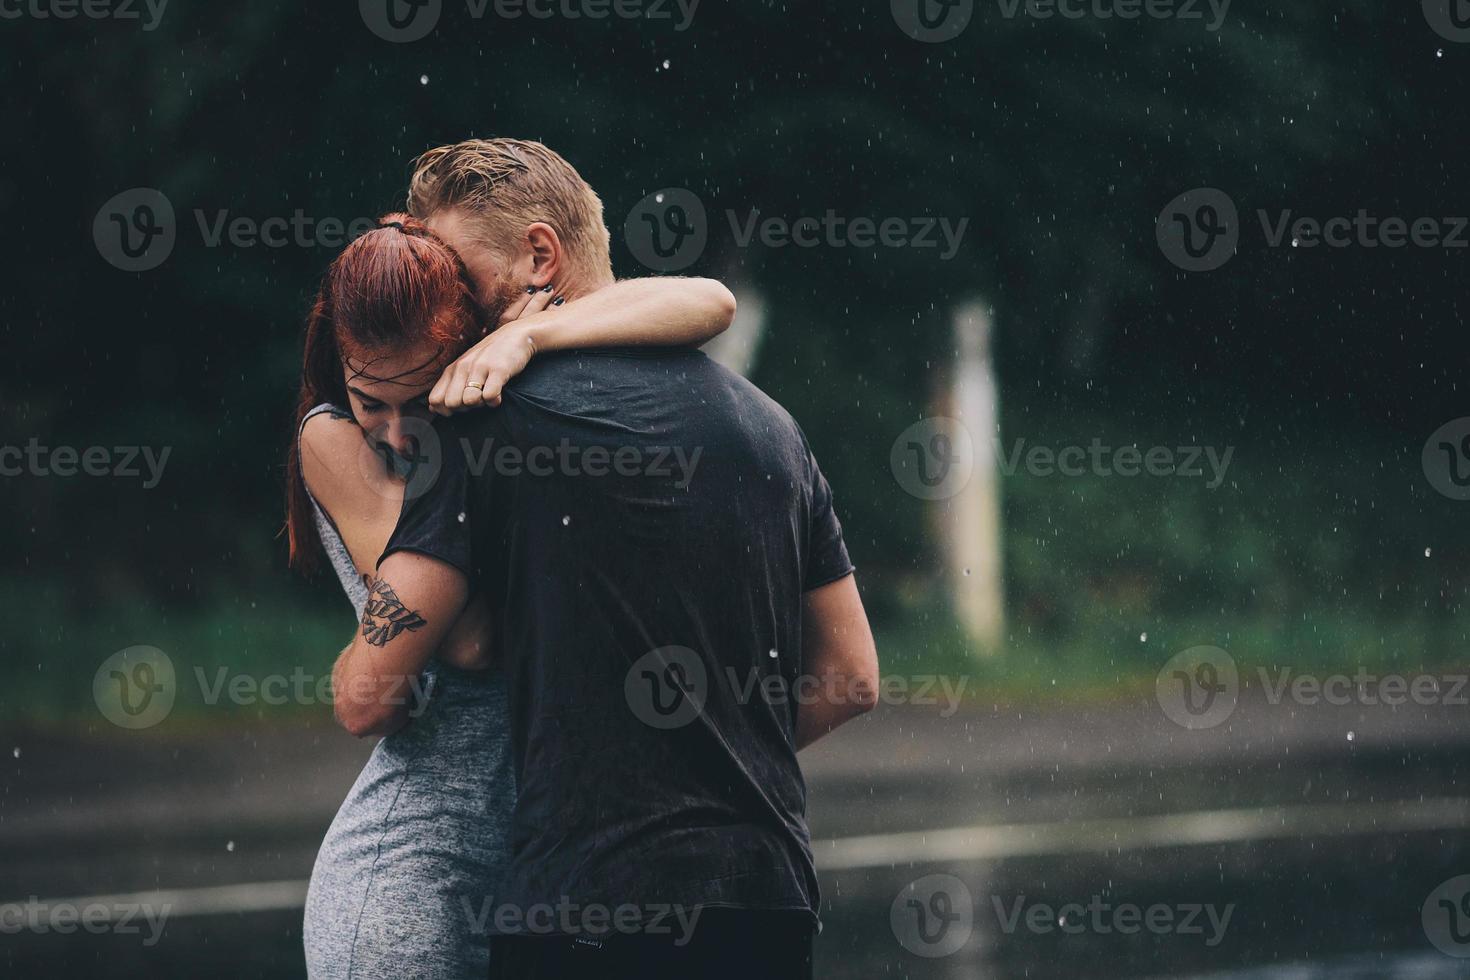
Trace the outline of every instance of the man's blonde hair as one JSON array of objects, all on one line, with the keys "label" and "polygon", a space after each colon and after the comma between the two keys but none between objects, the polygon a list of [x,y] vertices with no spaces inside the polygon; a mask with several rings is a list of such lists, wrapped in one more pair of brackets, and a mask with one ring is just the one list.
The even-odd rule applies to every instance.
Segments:
[{"label": "man's blonde hair", "polygon": [[542,221],[556,230],[572,264],[585,275],[597,277],[611,274],[610,237],[604,221],[602,201],[566,159],[539,142],[503,138],[468,140],[431,149],[414,161],[408,196],[408,211],[415,217],[426,221],[433,213],[454,210],[462,213],[479,243],[501,255],[511,248],[529,224]]}]

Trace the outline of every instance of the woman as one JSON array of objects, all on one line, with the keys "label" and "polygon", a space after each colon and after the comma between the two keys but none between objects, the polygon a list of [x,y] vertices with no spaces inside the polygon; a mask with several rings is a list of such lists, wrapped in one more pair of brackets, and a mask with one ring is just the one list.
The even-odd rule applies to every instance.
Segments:
[{"label": "woman", "polygon": [[[676,345],[700,343],[728,327],[733,304],[726,289],[706,280],[646,280],[619,284],[563,306],[554,289],[521,291],[490,334],[459,259],[425,225],[405,215],[390,215],[347,247],[330,267],[309,318],[296,431],[288,459],[288,526],[293,567],[311,568],[320,545],[361,618],[368,580],[396,522],[430,418],[430,400],[442,408],[441,380],[471,361],[485,382],[484,405],[497,402],[499,385],[519,371],[534,351],[636,343]],[[487,618],[473,601],[415,688],[406,726],[381,740],[339,811],[319,851],[307,898],[304,938],[309,975],[314,978],[484,977],[488,970],[487,928],[496,876],[507,854],[506,829],[515,794],[504,683],[489,659]]]}]

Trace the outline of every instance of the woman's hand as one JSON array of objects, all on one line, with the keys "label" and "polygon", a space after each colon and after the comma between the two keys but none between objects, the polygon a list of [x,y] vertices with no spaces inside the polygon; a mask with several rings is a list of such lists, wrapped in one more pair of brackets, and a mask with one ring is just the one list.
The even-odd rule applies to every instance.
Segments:
[{"label": "woman's hand", "polygon": [[524,369],[537,351],[531,334],[526,328],[513,325],[501,326],[448,366],[429,394],[429,407],[434,413],[445,416],[468,410],[499,405],[503,386]]},{"label": "woman's hand", "polygon": [[447,415],[482,407],[493,407],[500,404],[503,386],[525,368],[537,351],[534,324],[529,320],[523,323],[518,321],[546,312],[554,305],[560,305],[548,287],[542,290],[528,291],[523,301],[512,305],[502,317],[500,326],[447,367],[429,394],[429,408],[438,415]]}]

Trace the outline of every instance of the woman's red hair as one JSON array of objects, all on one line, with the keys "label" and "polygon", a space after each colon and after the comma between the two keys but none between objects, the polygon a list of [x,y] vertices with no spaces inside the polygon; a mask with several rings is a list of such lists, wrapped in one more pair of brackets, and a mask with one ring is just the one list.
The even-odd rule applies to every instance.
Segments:
[{"label": "woman's red hair", "polygon": [[438,344],[444,353],[457,355],[484,332],[484,320],[462,262],[455,253],[420,221],[406,214],[394,213],[379,219],[379,227],[353,240],[329,266],[308,316],[301,382],[287,458],[287,530],[290,566],[307,573],[318,568],[322,552],[313,509],[302,475],[298,434],[309,410],[325,402],[348,409],[342,352],[388,352],[429,342]]}]

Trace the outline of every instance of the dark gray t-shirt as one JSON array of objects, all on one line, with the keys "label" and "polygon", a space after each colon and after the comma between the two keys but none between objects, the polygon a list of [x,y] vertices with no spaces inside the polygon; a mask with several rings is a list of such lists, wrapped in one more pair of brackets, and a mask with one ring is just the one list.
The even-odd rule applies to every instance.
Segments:
[{"label": "dark gray t-shirt", "polygon": [[539,358],[507,388],[502,407],[459,416],[439,427],[443,469],[429,492],[408,501],[386,552],[418,551],[455,565],[476,580],[490,599],[500,655],[509,676],[519,791],[511,833],[513,856],[488,928],[497,933],[596,931],[608,913],[649,923],[663,906],[787,909],[815,916],[818,896],[793,726],[800,696],[802,594],[852,572],[828,487],[800,430],[786,411],[745,380],[693,350],[579,351]]}]

